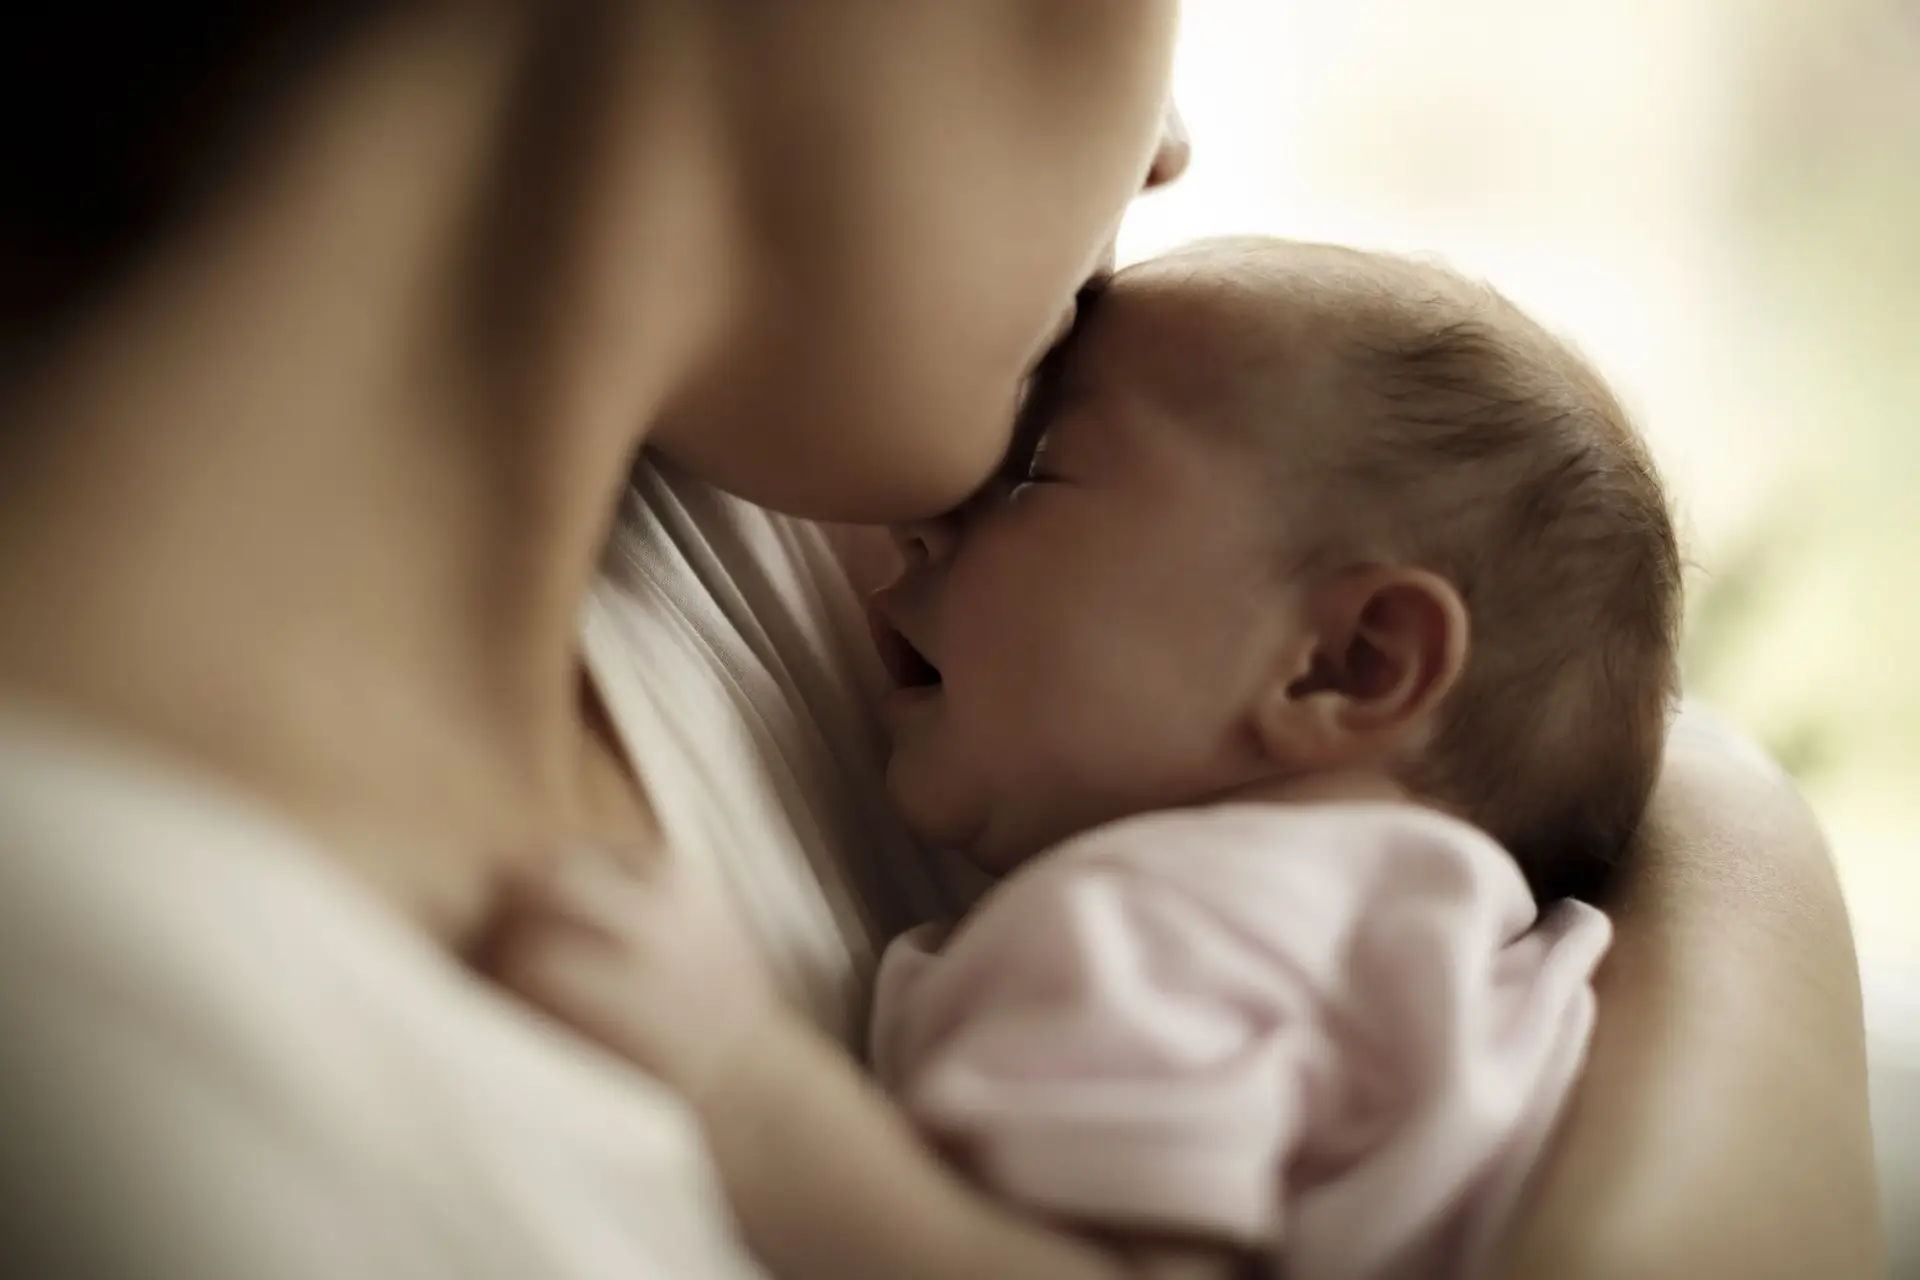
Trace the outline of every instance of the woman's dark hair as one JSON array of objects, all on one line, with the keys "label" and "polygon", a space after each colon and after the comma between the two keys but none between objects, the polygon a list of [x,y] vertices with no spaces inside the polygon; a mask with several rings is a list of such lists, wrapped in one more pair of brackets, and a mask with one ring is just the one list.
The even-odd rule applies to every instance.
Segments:
[{"label": "woman's dark hair", "polygon": [[297,82],[376,15],[399,6],[372,0],[110,0],[101,3],[27,1],[13,7],[0,35],[0,377],[27,353],[22,349],[52,340],[215,186],[249,141],[248,130],[270,115]]}]

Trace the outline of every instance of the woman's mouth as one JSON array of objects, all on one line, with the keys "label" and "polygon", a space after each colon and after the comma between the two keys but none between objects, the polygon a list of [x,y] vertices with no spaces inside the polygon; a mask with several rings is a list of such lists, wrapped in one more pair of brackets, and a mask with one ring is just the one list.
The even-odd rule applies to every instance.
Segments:
[{"label": "woman's mouth", "polygon": [[1079,299],[1077,295],[1062,310],[1054,325],[1047,335],[1040,349],[1041,353],[1040,359],[1044,359],[1063,341],[1072,330],[1077,319],[1079,308]]}]

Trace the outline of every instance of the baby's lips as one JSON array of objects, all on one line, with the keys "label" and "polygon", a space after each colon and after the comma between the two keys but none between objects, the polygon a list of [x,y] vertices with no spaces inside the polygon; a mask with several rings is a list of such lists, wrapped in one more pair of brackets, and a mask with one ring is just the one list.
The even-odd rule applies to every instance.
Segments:
[{"label": "baby's lips", "polygon": [[922,690],[941,684],[941,673],[925,653],[894,619],[898,616],[896,585],[873,593],[868,599],[868,622],[876,647],[894,690]]},{"label": "baby's lips", "polygon": [[870,631],[878,654],[892,686],[896,688],[905,687],[909,679],[913,664],[913,648],[904,636],[885,615],[881,602],[882,593],[877,592],[868,599],[867,616]]}]

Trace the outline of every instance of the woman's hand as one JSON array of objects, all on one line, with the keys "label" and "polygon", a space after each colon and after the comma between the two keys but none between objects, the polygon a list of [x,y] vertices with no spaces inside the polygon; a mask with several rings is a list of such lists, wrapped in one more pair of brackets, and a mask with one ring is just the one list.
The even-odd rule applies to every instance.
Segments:
[{"label": "woman's hand", "polygon": [[1844,905],[1823,838],[1790,784],[1746,746],[1683,724],[1675,734],[1636,862],[1612,907],[1617,943],[1598,977],[1600,1015],[1588,1071],[1506,1244],[1504,1280],[1719,1276],[1841,1279],[1880,1274],[1880,1261],[1858,977]]},{"label": "woman's hand", "polygon": [[[786,1013],[717,884],[672,859],[640,868],[611,852],[583,849],[514,886],[493,940],[494,968],[505,985],[647,1069],[694,1106],[731,1207],[748,1243],[772,1274],[799,1280],[853,1276],[975,1277],[1117,1280],[1134,1274],[1105,1250],[991,1202],[950,1172],[843,1050]],[[1167,1276],[1213,1276],[1224,1271],[1191,1270]]]},{"label": "woman's hand", "polygon": [[590,848],[570,852],[510,886],[491,948],[490,964],[503,985],[644,1068],[696,1105],[750,1055],[752,1045],[782,1021],[782,1009],[761,961],[717,882],[672,858],[637,861],[604,849]]}]

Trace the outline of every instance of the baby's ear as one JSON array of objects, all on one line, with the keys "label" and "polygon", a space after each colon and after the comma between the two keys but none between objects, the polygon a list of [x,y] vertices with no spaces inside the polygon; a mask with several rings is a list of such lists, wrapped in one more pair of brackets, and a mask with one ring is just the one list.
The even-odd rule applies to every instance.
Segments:
[{"label": "baby's ear", "polygon": [[1462,674],[1469,645],[1469,616],[1458,591],[1445,579],[1424,570],[1400,567],[1372,567],[1345,574],[1319,587],[1306,601],[1306,630],[1281,661],[1255,709],[1254,729],[1266,756],[1288,771],[1363,767],[1393,755],[1420,731]]}]

